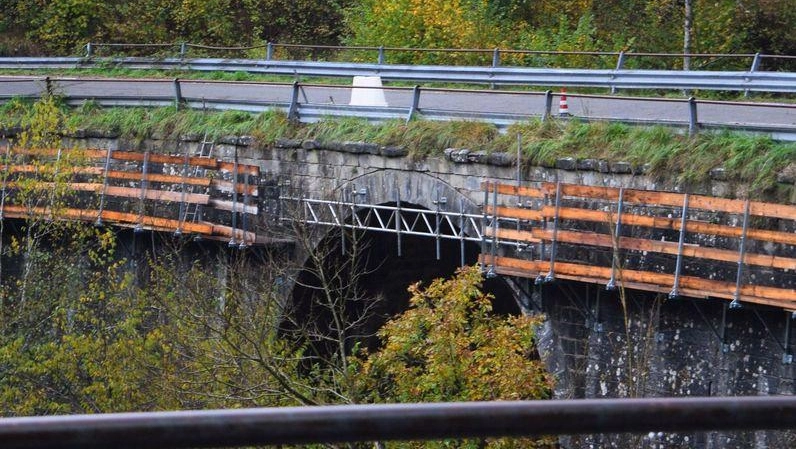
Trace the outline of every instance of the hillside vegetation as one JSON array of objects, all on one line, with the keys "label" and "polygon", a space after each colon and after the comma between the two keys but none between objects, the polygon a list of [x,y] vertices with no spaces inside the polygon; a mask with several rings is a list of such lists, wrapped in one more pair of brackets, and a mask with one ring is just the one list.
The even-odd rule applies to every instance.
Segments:
[{"label": "hillside vegetation", "polygon": [[[133,0],[129,1],[77,0],[10,0],[3,2],[3,14],[0,18],[0,55],[81,53],[86,42],[152,43],[187,42],[221,46],[257,46],[267,42],[335,45],[339,44],[396,47],[466,48],[587,51],[591,50],[681,53],[734,53],[796,54],[796,35],[790,31],[796,26],[796,11],[790,0],[740,1],[734,0],[535,0],[394,0],[387,2],[375,0]],[[553,58],[527,55],[508,58],[510,63],[537,65],[610,65],[616,62],[586,57]],[[393,62],[456,61],[475,61],[473,54],[442,55],[434,52],[398,54]],[[724,60],[709,59],[693,63],[712,68],[725,64]],[[264,49],[239,52],[245,56],[262,57]],[[656,64],[682,64],[676,59],[657,60]],[[784,65],[793,61],[777,60],[766,63]],[[329,57],[314,51],[312,57]]]},{"label": "hillside vegetation", "polygon": [[[409,122],[394,120],[374,125],[360,118],[331,119],[312,124],[293,123],[281,112],[273,111],[257,114],[236,111],[212,112],[166,108],[102,108],[90,102],[77,109],[60,106],[61,128],[65,133],[88,129],[113,134],[134,141],[156,136],[160,139],[175,141],[186,134],[213,137],[251,135],[262,145],[270,145],[278,139],[311,139],[323,142],[342,141],[364,141],[387,146],[403,146],[414,159],[440,155],[448,148],[465,148],[478,151],[515,153],[519,139],[525,164],[552,166],[558,158],[593,159],[627,162],[636,167],[644,167],[648,174],[679,183],[698,183],[707,180],[712,169],[724,168],[726,178],[749,185],[751,195],[789,198],[793,187],[776,182],[779,173],[796,165],[796,144],[776,141],[764,136],[752,136],[734,132],[704,133],[690,137],[664,127],[636,127],[616,123],[549,120],[545,122],[535,120],[514,124],[503,134],[492,124],[466,121],[438,122],[417,119]],[[0,106],[0,127],[29,126],[37,103],[15,100]]]}]

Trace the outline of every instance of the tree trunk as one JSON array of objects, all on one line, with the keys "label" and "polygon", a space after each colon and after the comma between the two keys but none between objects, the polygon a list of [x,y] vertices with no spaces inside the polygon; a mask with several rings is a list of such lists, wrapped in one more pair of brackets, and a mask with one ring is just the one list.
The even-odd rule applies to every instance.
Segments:
[{"label": "tree trunk", "polygon": [[691,60],[690,55],[692,51],[693,20],[693,11],[692,4],[693,0],[684,0],[684,18],[683,51],[684,55],[683,62],[683,70],[691,70]]}]

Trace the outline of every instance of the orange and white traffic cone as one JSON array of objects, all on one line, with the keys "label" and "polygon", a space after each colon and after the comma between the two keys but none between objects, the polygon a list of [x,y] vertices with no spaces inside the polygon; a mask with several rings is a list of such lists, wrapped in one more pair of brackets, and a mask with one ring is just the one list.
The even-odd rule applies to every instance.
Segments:
[{"label": "orange and white traffic cone", "polygon": [[559,116],[562,117],[566,117],[570,116],[568,109],[567,99],[566,94],[566,89],[562,87],[561,92],[559,106]]}]

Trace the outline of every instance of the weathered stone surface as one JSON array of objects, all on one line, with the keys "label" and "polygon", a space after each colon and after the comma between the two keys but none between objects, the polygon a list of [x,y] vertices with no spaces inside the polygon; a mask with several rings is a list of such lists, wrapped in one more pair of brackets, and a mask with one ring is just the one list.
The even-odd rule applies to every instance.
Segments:
[{"label": "weathered stone surface", "polygon": [[236,136],[229,135],[225,136],[222,136],[216,140],[217,145],[218,144],[225,145],[230,145],[234,146],[238,145],[238,137]]},{"label": "weathered stone surface", "polygon": [[726,181],[728,176],[727,174],[727,170],[723,167],[718,167],[711,169],[709,172],[710,179],[720,181]]},{"label": "weathered stone surface", "polygon": [[610,173],[610,163],[607,161],[603,160],[599,160],[597,166],[597,170],[601,173]]},{"label": "weathered stone surface", "polygon": [[559,169],[566,170],[575,170],[577,167],[577,163],[575,159],[571,157],[567,157],[563,158],[559,158],[555,160],[555,167]]},{"label": "weathered stone surface", "polygon": [[241,146],[250,146],[255,143],[255,138],[252,136],[243,135],[245,136],[240,136],[238,139],[238,145]]},{"label": "weathered stone surface", "polygon": [[390,158],[403,157],[408,155],[408,149],[403,146],[385,146],[380,149],[380,154],[385,157]]},{"label": "weathered stone surface", "polygon": [[777,176],[777,181],[783,183],[796,184],[796,163],[791,163],[782,170]]},{"label": "weathered stone surface", "polygon": [[461,149],[449,148],[444,150],[444,153],[447,158],[453,162],[458,163],[469,163],[472,161],[469,159],[470,149]]},{"label": "weathered stone surface", "polygon": [[579,159],[577,162],[577,170],[582,171],[596,171],[598,168],[598,161],[595,159]]},{"label": "weathered stone surface", "polygon": [[613,162],[609,164],[610,170],[611,173],[622,174],[627,174],[632,173],[632,168],[631,164],[627,162],[620,161],[618,162]]},{"label": "weathered stone surface", "polygon": [[349,153],[356,154],[366,154],[377,155],[379,152],[379,146],[376,144],[364,142],[358,141],[360,142],[344,142],[342,145],[342,150]]},{"label": "weathered stone surface", "polygon": [[278,148],[298,148],[302,147],[302,141],[298,139],[284,139],[280,138],[274,142],[274,146]]},{"label": "weathered stone surface", "polygon": [[185,142],[199,142],[202,140],[203,136],[199,134],[195,133],[192,133],[188,134],[184,134],[179,136],[179,140]]},{"label": "weathered stone surface", "polygon": [[303,142],[302,140],[301,148],[305,149],[306,150],[314,150],[319,149],[321,145],[320,144],[317,140],[304,140]]},{"label": "weathered stone surface", "polygon": [[90,139],[115,139],[120,136],[120,132],[116,130],[109,130],[89,129],[85,129],[85,138]]},{"label": "weathered stone surface", "polygon": [[507,167],[505,166],[511,166],[515,164],[516,156],[512,154],[504,152],[493,152],[488,155],[488,165]]},{"label": "weathered stone surface", "polygon": [[484,151],[473,151],[468,154],[467,158],[470,162],[480,164],[487,164],[489,159],[489,155]]}]

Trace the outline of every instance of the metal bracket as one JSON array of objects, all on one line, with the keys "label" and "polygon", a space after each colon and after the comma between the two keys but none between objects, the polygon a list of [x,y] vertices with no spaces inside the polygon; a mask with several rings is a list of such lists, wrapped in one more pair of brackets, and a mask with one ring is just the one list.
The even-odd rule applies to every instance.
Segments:
[{"label": "metal bracket", "polygon": [[487,274],[487,277],[492,277],[496,276],[495,270],[496,262],[498,241],[497,240],[498,227],[497,206],[497,196],[498,192],[497,183],[493,184],[493,208],[495,211],[492,216],[492,227],[491,250],[491,259],[492,265],[490,270]]},{"label": "metal bracket", "polygon": [[413,89],[412,103],[411,104],[405,122],[408,123],[413,119],[415,115],[419,110],[419,105],[421,90],[420,86],[415,85]]},{"label": "metal bracket", "polygon": [[140,190],[139,207],[139,213],[138,222],[134,229],[134,233],[139,233],[143,232],[143,224],[144,206],[145,192],[148,187],[148,168],[150,151],[146,151],[144,154],[144,157],[142,169],[142,174]]},{"label": "metal bracket", "polygon": [[731,309],[737,309],[742,307],[742,306],[739,300],[743,270],[746,247],[746,243],[750,213],[750,200],[746,199],[745,205],[742,233],[740,243],[738,264],[736,276],[736,286],[734,296],[730,306]]},{"label": "metal bracket", "polygon": [[233,196],[231,212],[232,218],[232,235],[228,245],[229,247],[233,247],[237,245],[236,237],[237,229],[237,196],[238,186],[239,164],[237,147],[236,145],[234,157],[232,181],[233,185]]},{"label": "metal bracket", "polygon": [[616,271],[618,267],[619,251],[620,247],[619,243],[621,238],[622,224],[623,199],[624,195],[624,187],[620,187],[617,203],[617,217],[615,226],[615,230],[613,238],[611,276],[608,283],[605,288],[610,291],[616,290]]},{"label": "metal bracket", "polygon": [[680,232],[679,236],[677,257],[673,288],[672,289],[668,296],[669,299],[676,299],[679,295],[679,288],[682,266],[683,252],[686,229],[687,221],[687,216],[690,198],[690,194],[686,193],[684,196],[681,217]]},{"label": "metal bracket", "polygon": [[559,217],[561,198],[561,180],[557,181],[556,190],[555,211],[553,225],[553,234],[551,243],[550,258],[550,268],[548,274],[544,277],[544,282],[553,282],[555,279],[555,265],[557,246],[557,238],[559,223]]}]

